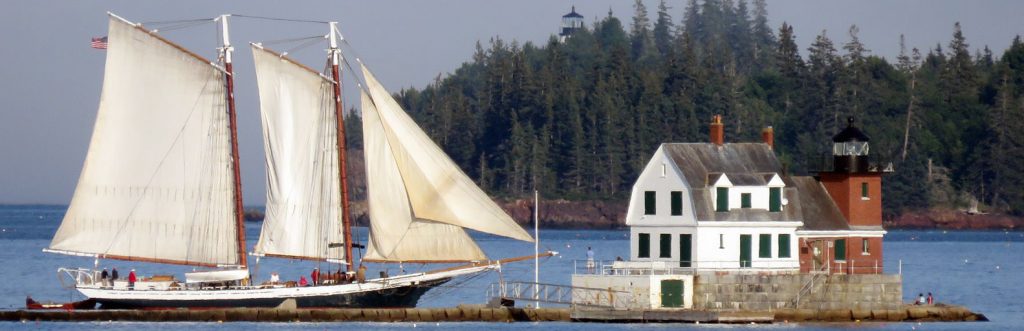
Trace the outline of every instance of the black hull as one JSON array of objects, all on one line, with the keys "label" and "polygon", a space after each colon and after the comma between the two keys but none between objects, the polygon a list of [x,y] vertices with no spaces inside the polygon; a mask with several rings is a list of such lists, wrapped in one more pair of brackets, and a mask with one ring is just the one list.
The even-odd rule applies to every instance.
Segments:
[{"label": "black hull", "polygon": [[[401,287],[372,291],[332,295],[299,297],[294,298],[297,307],[302,308],[410,308],[415,307],[420,297],[432,288],[448,282],[450,278]],[[135,300],[97,299],[103,309],[175,308],[272,308],[280,306],[287,298],[273,298],[265,299],[257,299],[163,300]]]}]

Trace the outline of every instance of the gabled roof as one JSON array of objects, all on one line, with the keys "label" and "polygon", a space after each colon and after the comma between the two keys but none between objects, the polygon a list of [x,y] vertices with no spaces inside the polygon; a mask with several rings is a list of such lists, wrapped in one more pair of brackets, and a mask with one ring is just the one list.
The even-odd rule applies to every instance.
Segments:
[{"label": "gabled roof", "polygon": [[[712,183],[710,174],[725,174],[736,185],[764,185],[766,181],[763,174],[776,173],[781,174],[782,168],[776,156],[767,144],[761,143],[731,143],[719,145],[708,143],[667,143],[662,145],[663,149],[666,154],[682,172],[686,180],[695,188],[702,188]],[[745,182],[761,184],[739,184],[738,181]]]},{"label": "gabled roof", "polygon": [[799,199],[798,207],[801,211],[803,222],[802,230],[828,231],[841,230],[850,230],[845,218],[822,184],[814,178],[809,176],[790,176],[790,182],[798,193]]}]

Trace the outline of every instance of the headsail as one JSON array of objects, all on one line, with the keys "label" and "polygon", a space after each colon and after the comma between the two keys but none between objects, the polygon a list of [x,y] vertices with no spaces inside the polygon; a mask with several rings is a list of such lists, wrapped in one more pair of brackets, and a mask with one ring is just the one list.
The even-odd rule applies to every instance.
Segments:
[{"label": "headsail", "polygon": [[525,241],[532,241],[531,237],[483,192],[414,122],[367,69],[363,65],[362,70],[367,86],[362,98],[364,145],[366,157],[368,196],[371,226],[371,234],[365,259],[387,261],[454,261],[481,260],[487,258],[462,228],[466,228]]},{"label": "headsail", "polygon": [[139,27],[112,16],[110,20],[105,76],[99,109],[90,146],[74,196],[62,223],[50,245],[51,250],[114,258],[200,265],[234,265],[239,263],[230,149],[230,137],[223,72],[208,61]]},{"label": "headsail", "polygon": [[267,183],[266,215],[260,237],[254,251],[259,254],[318,260],[344,260],[342,239],[337,142],[332,82],[318,73],[283,56],[254,45],[253,50],[260,97],[260,106],[266,155]]}]

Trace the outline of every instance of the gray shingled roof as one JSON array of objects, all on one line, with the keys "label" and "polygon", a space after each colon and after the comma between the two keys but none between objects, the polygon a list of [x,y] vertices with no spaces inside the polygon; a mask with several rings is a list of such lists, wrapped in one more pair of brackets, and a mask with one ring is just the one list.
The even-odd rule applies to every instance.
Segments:
[{"label": "gray shingled roof", "polygon": [[[663,143],[663,149],[681,171],[689,184],[694,188],[702,188],[709,185],[709,174],[726,174],[735,185],[734,174],[753,175],[761,175],[767,173],[782,173],[782,167],[772,150],[765,143],[730,143],[719,146],[709,143]],[[740,179],[736,178],[740,180],[750,179],[750,182],[764,182],[764,179],[746,178]]]},{"label": "gray shingled roof", "polygon": [[[738,221],[759,222],[782,221],[803,221],[803,226],[799,229],[825,231],[851,229],[838,207],[820,182],[811,176],[786,176],[782,174],[782,167],[775,154],[765,143],[730,143],[719,146],[709,143],[665,143],[663,149],[681,171],[692,188],[696,216],[699,221]],[[734,185],[766,185],[774,174],[779,174],[786,186],[783,191],[787,203],[781,212],[771,212],[759,209],[733,209],[728,212],[716,212],[713,208],[714,193],[708,186],[718,180],[724,173]]]},{"label": "gray shingled roof", "polygon": [[[799,199],[798,207],[801,211],[803,219],[803,226],[799,229],[804,230],[850,230],[845,218],[822,184],[814,178],[809,176],[791,176],[790,179],[794,189],[798,191]],[[789,204],[793,206],[792,199]]]}]

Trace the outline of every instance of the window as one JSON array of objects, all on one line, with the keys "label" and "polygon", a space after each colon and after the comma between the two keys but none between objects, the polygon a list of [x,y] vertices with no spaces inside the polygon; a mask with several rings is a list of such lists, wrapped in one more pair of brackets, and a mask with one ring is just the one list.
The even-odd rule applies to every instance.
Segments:
[{"label": "window", "polygon": [[751,208],[751,193],[742,193],[741,196],[741,207],[744,208]]},{"label": "window", "polygon": [[835,261],[846,261],[846,239],[836,239],[835,242]]},{"label": "window", "polygon": [[660,247],[659,258],[671,258],[672,238],[671,234],[660,234]]},{"label": "window", "polygon": [[650,258],[650,235],[647,233],[640,233],[638,243],[638,258]]},{"label": "window", "polygon": [[769,212],[777,212],[781,211],[781,188],[775,187],[769,189]]},{"label": "window", "polygon": [[661,177],[665,177],[666,175],[666,164],[662,163],[661,168]]},{"label": "window", "polygon": [[758,253],[759,258],[771,258],[771,234],[760,234],[759,237],[759,255]]},{"label": "window", "polygon": [[862,249],[861,251],[862,255],[870,255],[870,249],[869,240],[865,238],[866,239],[862,239]]},{"label": "window", "polygon": [[671,216],[682,216],[682,191],[671,191]]},{"label": "window", "polygon": [[644,215],[656,215],[656,191],[645,191],[645,204]]},{"label": "window", "polygon": [[869,193],[868,189],[869,187],[867,182],[862,182],[861,187],[861,198],[864,199],[869,199]]},{"label": "window", "polygon": [[724,234],[720,234],[719,240],[720,242],[719,248],[722,249],[724,249]]},{"label": "window", "polygon": [[728,188],[720,187],[717,190],[717,201],[716,212],[725,212],[729,210],[728,201]]},{"label": "window", "polygon": [[787,258],[791,257],[790,252],[790,234],[779,234],[778,239],[778,258]]}]

